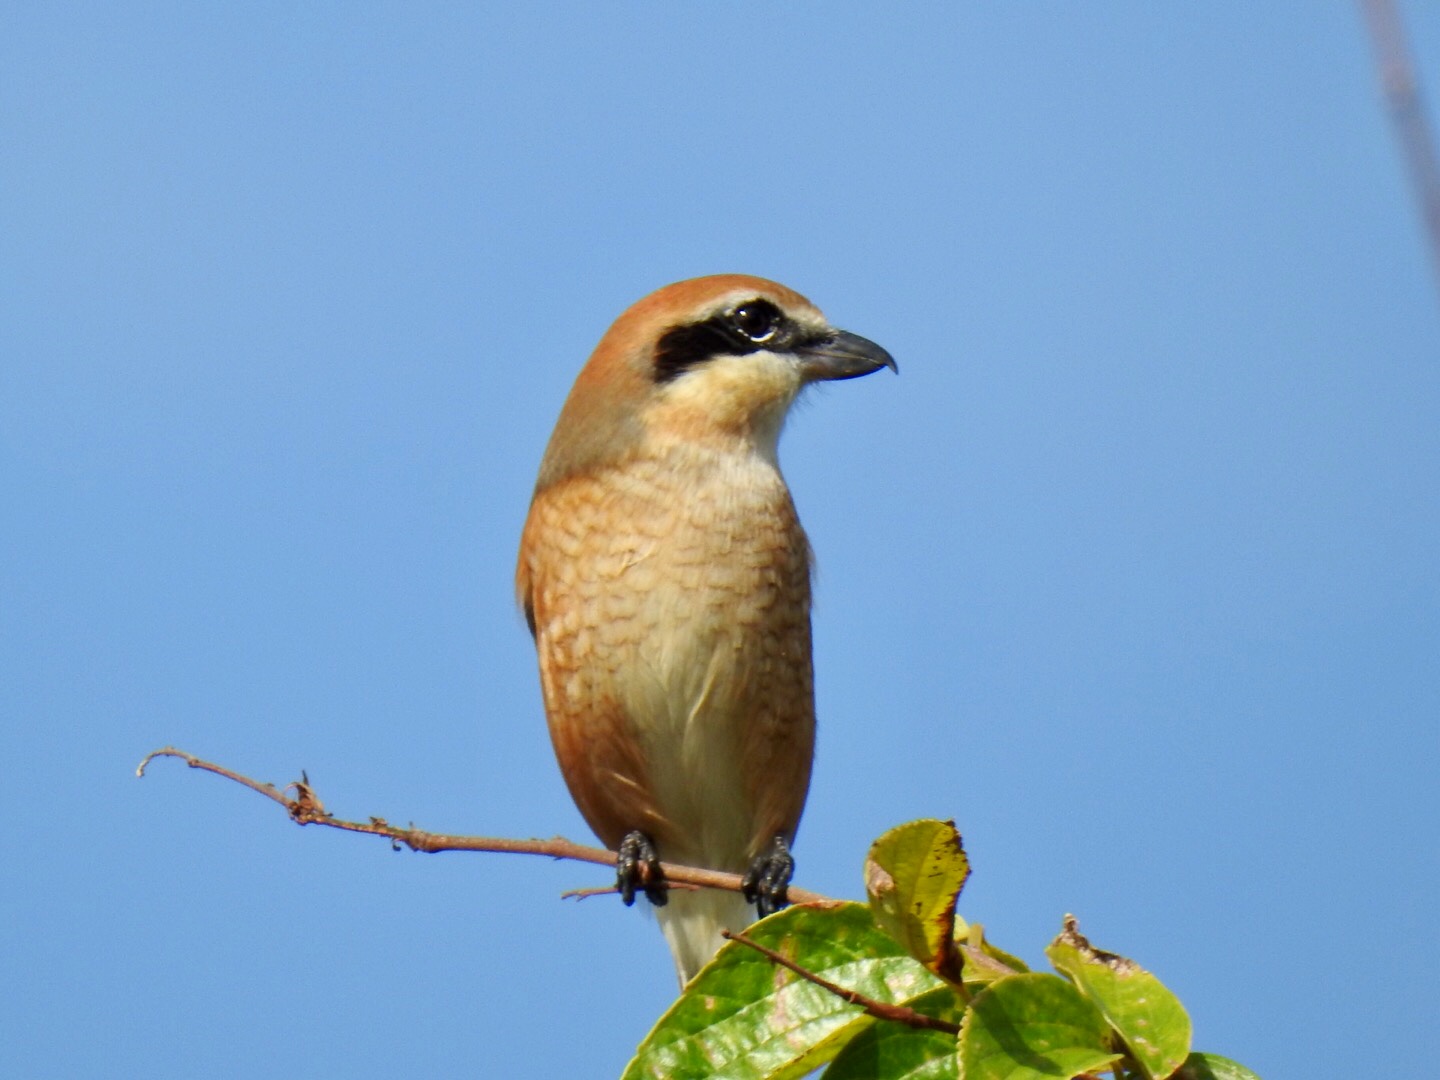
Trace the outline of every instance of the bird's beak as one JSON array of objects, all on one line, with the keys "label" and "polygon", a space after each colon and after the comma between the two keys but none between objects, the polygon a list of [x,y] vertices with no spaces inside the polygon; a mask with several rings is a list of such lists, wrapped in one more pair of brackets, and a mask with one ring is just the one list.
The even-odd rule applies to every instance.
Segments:
[{"label": "bird's beak", "polygon": [[843,331],[835,331],[823,339],[800,347],[797,351],[805,381],[834,380],[848,379],[866,375],[886,367],[898,373],[898,367],[892,356],[881,346],[861,336]]}]

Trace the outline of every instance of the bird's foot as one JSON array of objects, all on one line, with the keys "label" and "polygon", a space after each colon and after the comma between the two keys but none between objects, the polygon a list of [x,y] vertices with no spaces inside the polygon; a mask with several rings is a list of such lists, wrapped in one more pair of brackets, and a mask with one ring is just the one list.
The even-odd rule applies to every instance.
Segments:
[{"label": "bird's foot", "polygon": [[626,834],[619,845],[617,857],[617,887],[626,906],[633,905],[637,888],[656,906],[664,906],[668,898],[666,885],[655,846],[648,836],[637,829]]},{"label": "bird's foot", "polygon": [[794,860],[783,837],[777,834],[768,850],[757,856],[751,863],[742,881],[742,892],[746,900],[756,904],[759,917],[763,918],[780,910],[788,904],[787,891],[794,869]]}]

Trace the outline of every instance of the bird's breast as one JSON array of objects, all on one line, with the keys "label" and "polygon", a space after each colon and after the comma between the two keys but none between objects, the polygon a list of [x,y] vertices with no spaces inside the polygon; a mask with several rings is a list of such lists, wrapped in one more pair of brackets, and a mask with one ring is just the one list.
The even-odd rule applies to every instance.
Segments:
[{"label": "bird's breast", "polygon": [[744,800],[748,775],[776,754],[802,755],[807,776],[813,712],[810,636],[810,552],[785,484],[774,465],[755,454],[681,462],[661,457],[566,481],[536,496],[522,547],[522,576],[528,575],[547,714],[572,790],[577,766],[564,761],[575,731],[589,732],[583,745],[632,740],[634,753],[602,753],[609,774],[594,781],[632,787],[648,796],[660,818],[653,831],[710,835],[700,843],[710,860],[739,858],[728,848],[750,846],[754,822],[724,821],[726,801]]},{"label": "bird's breast", "polygon": [[[809,549],[780,473],[762,462],[721,460],[682,470],[663,460],[636,462],[589,479],[575,479],[537,498],[527,533],[537,633],[564,653],[564,667],[583,680],[600,680],[635,704],[659,691],[667,708],[693,701],[717,668],[762,668],[794,651],[801,627],[808,647]],[[709,694],[742,693],[758,671],[736,670]]]}]

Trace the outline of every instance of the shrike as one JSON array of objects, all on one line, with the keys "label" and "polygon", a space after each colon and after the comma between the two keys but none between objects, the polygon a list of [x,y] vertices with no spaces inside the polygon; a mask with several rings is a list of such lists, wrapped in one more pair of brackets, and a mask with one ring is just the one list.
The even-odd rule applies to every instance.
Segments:
[{"label": "shrike", "polygon": [[[810,548],[777,461],[777,443],[788,409],[810,382],[852,378],[897,365],[884,349],[864,338],[833,328],[808,300],[778,283],[744,275],[717,275],[670,284],[636,303],[615,320],[578,376],[547,446],[522,539],[517,572],[518,597],[535,640],[549,730],[559,764],[578,809],[599,838],[618,853],[618,884],[628,904],[639,887],[652,900],[684,984],[722,945],[719,929],[743,930],[756,903],[762,916],[783,906],[793,864],[789,852],[807,794],[815,736],[810,616]],[[659,857],[675,863],[746,874],[745,894],[665,889]]]}]

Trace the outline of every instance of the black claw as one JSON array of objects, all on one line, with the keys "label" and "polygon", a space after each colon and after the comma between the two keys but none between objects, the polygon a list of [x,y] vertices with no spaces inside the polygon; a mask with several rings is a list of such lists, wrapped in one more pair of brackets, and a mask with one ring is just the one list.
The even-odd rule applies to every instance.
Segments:
[{"label": "black claw", "polygon": [[757,905],[758,917],[763,918],[780,910],[788,904],[787,891],[794,869],[794,860],[783,836],[776,835],[768,851],[763,852],[752,861],[742,881],[742,892],[746,900]]},{"label": "black claw", "polygon": [[622,840],[617,853],[617,884],[623,903],[627,906],[633,905],[638,887],[654,906],[664,906],[668,899],[667,890],[656,849],[648,836],[637,829],[626,834]]}]

